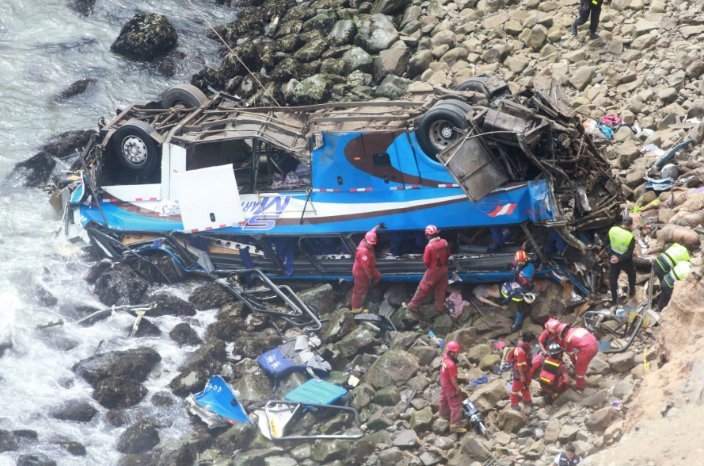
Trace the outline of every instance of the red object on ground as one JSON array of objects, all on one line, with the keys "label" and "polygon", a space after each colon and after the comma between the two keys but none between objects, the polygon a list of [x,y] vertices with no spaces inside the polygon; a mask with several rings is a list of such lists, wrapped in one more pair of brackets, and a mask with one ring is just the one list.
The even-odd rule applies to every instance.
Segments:
[{"label": "red object on ground", "polygon": [[457,424],[461,422],[462,418],[462,397],[460,392],[456,389],[452,383],[452,379],[456,379],[458,373],[456,363],[447,354],[443,354],[443,360],[440,371],[440,382],[441,388],[439,406],[439,412],[440,416],[450,421],[451,424]]},{"label": "red object on ground", "polygon": [[591,361],[595,357],[598,352],[598,341],[589,331],[583,328],[573,328],[568,331],[565,339],[565,343],[564,347],[575,366],[575,370],[576,388],[585,388],[585,375]]},{"label": "red object on ground", "polygon": [[354,264],[352,269],[352,273],[354,278],[354,286],[352,296],[352,309],[360,309],[370,287],[377,283],[381,278],[381,274],[376,267],[376,260],[373,247],[369,245],[366,240],[362,240],[359,244],[356,251]]},{"label": "red object on ground", "polygon": [[450,252],[448,242],[441,238],[432,238],[425,247],[424,256],[423,260],[427,268],[421,281],[409,305],[410,309],[418,309],[426,296],[432,291],[434,291],[434,301],[437,312],[444,312],[444,306],[445,296],[448,284],[448,267],[447,265]]}]

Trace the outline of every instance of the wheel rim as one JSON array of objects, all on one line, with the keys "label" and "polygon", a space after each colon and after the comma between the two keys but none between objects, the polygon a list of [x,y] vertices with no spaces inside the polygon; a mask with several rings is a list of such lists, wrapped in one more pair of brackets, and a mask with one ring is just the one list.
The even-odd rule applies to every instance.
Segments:
[{"label": "wheel rim", "polygon": [[146,161],[148,157],[148,151],[146,143],[140,138],[136,136],[129,136],[124,138],[121,145],[121,152],[124,159],[134,165],[143,165]]},{"label": "wheel rim", "polygon": [[439,120],[431,124],[429,133],[432,146],[439,151],[444,149],[452,142],[456,139],[457,133],[454,126],[450,121],[444,120]]}]

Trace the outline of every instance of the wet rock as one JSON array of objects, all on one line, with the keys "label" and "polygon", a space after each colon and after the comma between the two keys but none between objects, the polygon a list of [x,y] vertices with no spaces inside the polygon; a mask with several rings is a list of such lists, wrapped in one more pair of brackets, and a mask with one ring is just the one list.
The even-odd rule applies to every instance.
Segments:
[{"label": "wet rock", "polygon": [[405,93],[407,87],[411,84],[411,80],[399,77],[389,73],[384,79],[377,88],[375,92],[375,96],[380,97],[386,97],[392,100],[395,100]]},{"label": "wet rock", "polygon": [[96,0],[68,0],[67,4],[69,7],[83,16],[90,16],[93,12]]},{"label": "wet rock", "polygon": [[164,15],[151,13],[138,13],[129,20],[122,28],[117,38],[111,46],[111,51],[134,60],[149,61],[167,54],[175,48],[178,37],[177,32]]},{"label": "wet rock", "polygon": [[124,408],[136,405],[146,396],[147,390],[139,381],[131,377],[125,376],[112,376],[101,380],[95,385],[95,389],[92,396],[102,406],[110,409],[117,408]]},{"label": "wet rock", "polygon": [[100,301],[107,306],[118,305],[132,305],[140,303],[148,287],[148,283],[128,266],[124,264],[118,263],[111,268],[103,272],[97,279],[95,283],[94,292]]},{"label": "wet rock", "polygon": [[220,372],[221,367],[227,356],[225,342],[221,340],[214,339],[207,342],[188,358],[181,370],[180,374],[169,383],[169,388],[178,396],[184,397],[190,393],[195,393],[202,390],[212,374],[216,374]]},{"label": "wet rock", "polygon": [[54,443],[59,446],[64,450],[74,456],[86,456],[87,452],[85,446],[79,442],[73,440],[67,439],[63,439],[56,440]]},{"label": "wet rock", "polygon": [[116,466],[138,466],[151,465],[155,464],[158,459],[158,455],[157,452],[148,452],[150,453],[138,454],[129,454],[122,456]]},{"label": "wet rock", "polygon": [[371,53],[378,53],[390,47],[398,38],[399,34],[390,18],[382,14],[374,14],[367,19],[361,19],[357,24],[358,32],[355,38],[355,43]]},{"label": "wet rock", "polygon": [[169,332],[169,336],[180,346],[194,346],[202,344],[202,339],[198,335],[194,329],[188,324],[184,322],[178,324]]},{"label": "wet rock", "polygon": [[199,310],[206,310],[220,307],[227,303],[235,303],[235,298],[216,283],[209,283],[197,288],[191,295],[188,300]]},{"label": "wet rock", "polygon": [[365,377],[365,381],[377,388],[382,388],[391,385],[400,386],[416,374],[420,368],[417,357],[403,350],[391,349],[378,358],[370,368]]},{"label": "wet rock", "polygon": [[50,416],[54,418],[66,421],[83,422],[90,422],[97,413],[97,411],[90,403],[74,400],[66,403],[59,408],[51,412]]},{"label": "wet rock", "polygon": [[240,398],[248,402],[260,402],[268,400],[273,396],[271,385],[268,378],[257,363],[252,360],[245,360],[237,365],[236,369],[239,374],[239,376],[232,387],[240,393]]},{"label": "wet rock", "polygon": [[387,448],[379,453],[379,460],[382,466],[388,466],[417,464],[417,459],[412,453],[403,451],[396,447]]},{"label": "wet rock", "polygon": [[140,382],[145,380],[154,367],[161,361],[160,355],[153,349],[146,347],[140,347],[135,349],[123,351],[116,351],[99,354],[80,361],[73,366],[72,370],[79,376],[95,387],[98,382],[108,377],[123,376],[127,376]]},{"label": "wet rock", "polygon": [[388,15],[394,15],[403,11],[412,3],[411,0],[375,0],[372,7],[372,13],[380,13]]},{"label": "wet rock", "polygon": [[309,63],[320,58],[327,47],[328,43],[326,39],[319,37],[307,43],[296,51],[294,55],[294,58],[302,63]]},{"label": "wet rock", "polygon": [[356,34],[356,27],[353,20],[345,19],[336,22],[328,35],[328,40],[334,45],[343,45],[350,44]]},{"label": "wet rock", "polygon": [[13,433],[9,431],[0,429],[0,453],[7,451],[15,451],[19,449],[19,445]]},{"label": "wet rock", "polygon": [[16,165],[8,178],[13,184],[26,187],[37,187],[47,182],[56,166],[56,162],[51,155],[45,152],[39,152],[30,158]]},{"label": "wet rock", "polygon": [[94,78],[86,78],[74,82],[70,85],[61,90],[56,96],[57,100],[65,100],[78,95],[85,93],[89,88],[94,86],[98,81]]},{"label": "wet rock", "polygon": [[156,308],[147,312],[149,317],[157,317],[165,315],[184,316],[194,316],[196,313],[196,309],[195,305],[170,294],[162,293],[157,293],[149,297],[147,301],[156,303]]},{"label": "wet rock", "polygon": [[187,440],[181,443],[177,442],[176,445],[168,445],[162,449],[157,466],[190,466],[196,463],[197,457],[197,452],[193,445],[191,445]]},{"label": "wet rock", "polygon": [[508,407],[500,411],[497,423],[498,427],[505,432],[510,433],[515,433],[517,432],[528,423],[528,417],[522,412],[511,409]]},{"label": "wet rock", "polygon": [[[158,336],[162,333],[158,326],[154,324],[150,319],[142,318],[136,331],[134,337],[140,338],[143,337]],[[125,334],[129,335],[132,331],[132,324],[126,328]]]},{"label": "wet rock", "polygon": [[379,390],[375,393],[372,401],[376,404],[383,406],[394,406],[399,403],[401,398],[400,393],[398,388],[394,386],[389,386]]},{"label": "wet rock", "polygon": [[16,462],[16,466],[56,466],[57,463],[46,455],[41,453],[34,453],[32,454],[24,454],[19,456]]},{"label": "wet rock", "polygon": [[88,143],[91,137],[98,133],[93,130],[73,130],[61,133],[51,138],[42,146],[41,150],[58,158],[66,158],[73,155],[78,151],[82,150]]},{"label": "wet rock", "polygon": [[238,451],[246,450],[256,435],[258,431],[254,424],[250,424],[236,423],[217,437],[213,445],[216,449],[220,451],[225,455],[231,455]]},{"label": "wet rock", "polygon": [[152,420],[148,419],[142,419],[133,425],[127,428],[123,434],[119,438],[116,446],[116,450],[122,453],[132,454],[137,453],[144,453],[150,450],[159,443],[160,440],[158,431]]},{"label": "wet rock", "polygon": [[351,448],[351,444],[349,441],[341,440],[334,440],[330,441],[319,441],[313,446],[312,455],[312,460],[322,463],[330,462],[336,460],[340,460],[346,457]]}]

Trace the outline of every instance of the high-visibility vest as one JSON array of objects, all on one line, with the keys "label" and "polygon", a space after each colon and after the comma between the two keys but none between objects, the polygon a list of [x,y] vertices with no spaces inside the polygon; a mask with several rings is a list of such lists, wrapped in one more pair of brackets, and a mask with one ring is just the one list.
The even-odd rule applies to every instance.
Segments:
[{"label": "high-visibility vest", "polygon": [[686,278],[690,274],[691,270],[691,263],[688,261],[677,263],[675,266],[664,278],[665,286],[670,288],[674,288],[675,282]]},{"label": "high-visibility vest", "polygon": [[663,270],[668,271],[677,264],[683,262],[691,260],[687,248],[677,243],[674,243],[661,254],[657,257],[656,261],[658,262]]},{"label": "high-visibility vest", "polygon": [[619,254],[625,254],[628,250],[630,244],[634,237],[631,232],[623,228],[618,226],[613,226],[609,231],[609,238],[611,250]]}]

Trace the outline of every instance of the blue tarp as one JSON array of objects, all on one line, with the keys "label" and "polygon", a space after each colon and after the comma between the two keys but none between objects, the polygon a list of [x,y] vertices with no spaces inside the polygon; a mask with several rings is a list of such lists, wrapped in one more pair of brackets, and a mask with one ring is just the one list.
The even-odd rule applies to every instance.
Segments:
[{"label": "blue tarp", "polygon": [[214,375],[208,382],[203,391],[194,396],[195,400],[198,405],[223,417],[232,422],[251,423],[241,403],[238,401],[230,387],[220,375]]}]

